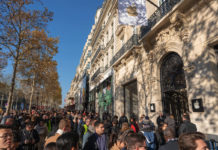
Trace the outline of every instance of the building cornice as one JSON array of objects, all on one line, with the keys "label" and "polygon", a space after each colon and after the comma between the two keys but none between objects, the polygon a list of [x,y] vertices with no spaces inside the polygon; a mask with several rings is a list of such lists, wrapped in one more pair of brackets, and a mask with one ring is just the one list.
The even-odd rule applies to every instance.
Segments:
[{"label": "building cornice", "polygon": [[[103,4],[100,16],[99,16],[97,24],[96,23],[95,28],[92,39],[95,39],[91,41],[91,44],[93,48],[95,44],[95,43],[97,39],[96,39],[98,36],[101,29],[103,20],[104,20],[106,13],[107,15],[107,11],[109,8],[108,6],[111,4],[117,3],[117,0],[106,0]],[[113,4],[112,6],[114,6]]]}]

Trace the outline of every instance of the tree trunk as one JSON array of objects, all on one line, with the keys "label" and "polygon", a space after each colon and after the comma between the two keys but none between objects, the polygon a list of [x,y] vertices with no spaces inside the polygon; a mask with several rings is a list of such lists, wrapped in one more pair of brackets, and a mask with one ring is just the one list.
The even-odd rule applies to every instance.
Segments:
[{"label": "tree trunk", "polygon": [[31,113],[32,101],[35,88],[35,74],[34,76],[31,88],[32,88],[31,93],[29,107],[29,115]]},{"label": "tree trunk", "polygon": [[1,104],[1,108],[3,108],[4,95],[3,93],[2,95]]},{"label": "tree trunk", "polygon": [[15,58],[15,62],[13,70],[13,74],[12,79],[10,90],[9,92],[8,103],[6,111],[6,115],[8,115],[10,111],[12,102],[13,95],[15,84],[16,80],[15,82],[17,70],[19,59],[19,53],[17,53],[17,57]]},{"label": "tree trunk", "polygon": [[15,98],[14,93],[13,91],[12,99],[10,111],[12,109],[13,111],[14,100],[14,96]]},{"label": "tree trunk", "polygon": [[16,104],[15,110],[17,110],[17,108],[19,97],[17,95]]}]

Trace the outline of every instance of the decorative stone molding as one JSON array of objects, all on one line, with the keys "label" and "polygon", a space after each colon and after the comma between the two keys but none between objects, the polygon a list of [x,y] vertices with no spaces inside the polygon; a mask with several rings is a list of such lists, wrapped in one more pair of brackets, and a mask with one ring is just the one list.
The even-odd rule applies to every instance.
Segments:
[{"label": "decorative stone molding", "polygon": [[182,13],[178,11],[177,11],[170,17],[170,22],[171,24],[170,28],[174,28],[174,30],[180,33],[180,37],[182,41],[187,42],[189,36],[188,23],[187,19],[185,15],[185,14]]},{"label": "decorative stone molding", "polygon": [[121,61],[120,68],[122,67],[126,67],[126,59],[124,57]]},{"label": "decorative stone molding", "polygon": [[133,51],[132,52],[133,54],[136,58],[142,54],[143,50],[143,48],[139,46],[140,47],[135,47]]},{"label": "decorative stone molding", "polygon": [[152,45],[150,41],[144,41],[143,44],[143,46],[145,50],[147,53],[151,50],[153,49],[153,43]]},{"label": "decorative stone molding", "polygon": [[154,55],[152,51],[150,52],[149,52],[147,56],[148,56],[148,60],[151,62],[155,61],[154,60]]},{"label": "decorative stone molding", "polygon": [[133,60],[135,55],[133,53],[132,55],[128,55],[130,56],[126,58],[126,62],[128,62],[132,60],[132,58]]},{"label": "decorative stone molding", "polygon": [[155,61],[157,61],[158,57],[161,56],[165,55],[170,48],[175,44],[182,43],[188,41],[189,34],[188,29],[188,22],[185,15],[182,13],[178,11],[176,11],[169,19],[170,23],[167,28],[161,29],[160,28],[159,33],[156,34],[156,38],[154,34],[154,37],[152,42],[152,38],[150,38],[151,40],[143,44],[147,46],[144,46],[145,49],[148,53],[148,58],[151,63]]},{"label": "decorative stone molding", "polygon": [[123,25],[118,25],[115,33],[117,35],[115,36],[119,36],[123,31],[124,33],[125,26]]},{"label": "decorative stone molding", "polygon": [[121,69],[122,65],[120,62],[118,65],[114,66],[114,70],[117,72]]}]

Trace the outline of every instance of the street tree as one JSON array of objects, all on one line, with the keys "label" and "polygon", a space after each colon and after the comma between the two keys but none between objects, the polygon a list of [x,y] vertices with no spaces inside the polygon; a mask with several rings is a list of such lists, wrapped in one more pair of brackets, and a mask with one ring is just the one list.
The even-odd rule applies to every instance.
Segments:
[{"label": "street tree", "polygon": [[53,105],[60,105],[61,103],[61,89],[60,84],[58,80],[59,76],[58,78],[57,67],[57,63],[55,62],[53,62],[48,71],[44,77],[45,77],[44,80],[44,91],[47,105],[49,102],[49,104],[53,103]]},{"label": "street tree", "polygon": [[19,71],[25,82],[26,79],[27,83],[29,83],[31,90],[29,108],[29,112],[31,112],[31,109],[33,97],[35,90],[36,87],[44,86],[42,81],[45,77],[46,74],[49,70],[50,66],[51,66],[53,61],[53,57],[57,54],[58,50],[57,43],[58,45],[58,38],[56,38],[48,37],[47,33],[43,30],[33,30],[30,38],[29,43],[26,44],[24,48],[26,52],[23,56],[23,58],[20,62],[19,69]]},{"label": "street tree", "polygon": [[6,67],[7,63],[7,56],[0,48],[0,77],[1,75],[1,71]]},{"label": "street tree", "polygon": [[6,114],[8,114],[10,110],[12,101],[12,95],[13,95],[16,78],[18,66],[20,62],[23,58],[23,56],[26,52],[24,48],[25,48],[25,46],[28,42],[33,30],[36,30],[45,29],[48,22],[52,20],[53,13],[52,13],[46,8],[38,10],[34,9],[31,6],[37,1],[35,0],[0,0],[0,48],[4,51],[12,58],[13,64],[13,72],[10,89],[8,100],[8,106],[6,112]]}]

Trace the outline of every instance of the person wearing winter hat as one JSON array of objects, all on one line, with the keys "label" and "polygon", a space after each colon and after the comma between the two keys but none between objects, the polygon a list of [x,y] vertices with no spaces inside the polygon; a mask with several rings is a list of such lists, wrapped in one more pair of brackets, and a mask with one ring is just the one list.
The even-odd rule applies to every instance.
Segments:
[{"label": "person wearing winter hat", "polygon": [[142,122],[142,130],[148,130],[149,131],[154,130],[154,124],[153,123],[148,116],[145,116],[145,117]]}]

